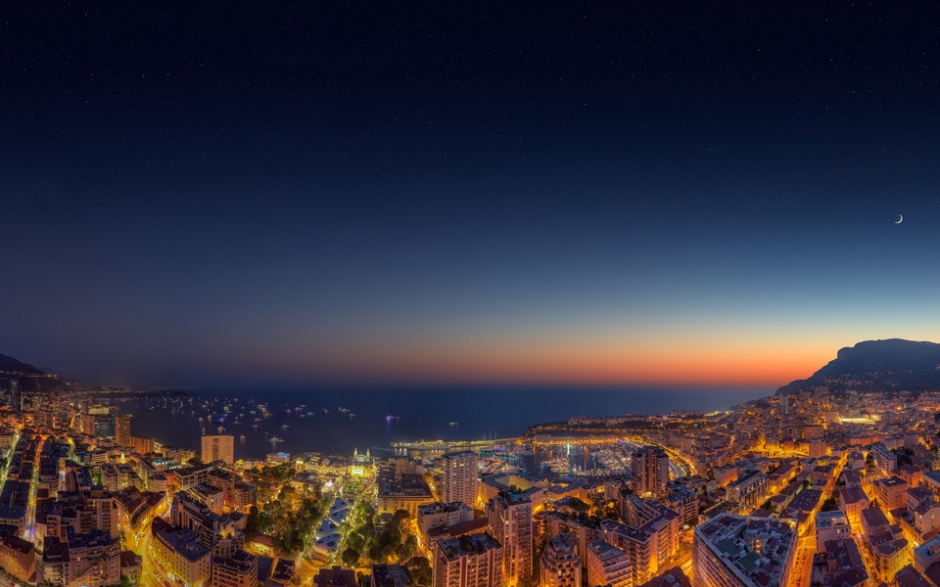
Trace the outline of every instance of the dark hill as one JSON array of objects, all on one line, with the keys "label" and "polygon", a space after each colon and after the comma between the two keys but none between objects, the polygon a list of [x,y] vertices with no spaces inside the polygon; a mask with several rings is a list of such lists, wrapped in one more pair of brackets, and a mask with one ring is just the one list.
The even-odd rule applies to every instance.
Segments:
[{"label": "dark hill", "polygon": [[44,373],[41,370],[33,366],[22,362],[12,357],[0,354],[0,372],[8,372],[39,375]]},{"label": "dark hill", "polygon": [[54,375],[47,374],[35,367],[8,356],[0,354],[0,393],[6,394],[9,389],[9,382],[14,379],[19,380],[21,391],[29,393],[50,393],[66,391],[71,387],[71,383],[61,379]]},{"label": "dark hill", "polygon": [[807,379],[795,381],[780,388],[777,393],[790,393],[825,386],[836,392],[854,389],[861,391],[940,391],[940,344],[929,342],[919,342],[900,339],[889,339],[861,342],[852,347],[846,347],[839,350],[836,359],[827,364]]}]

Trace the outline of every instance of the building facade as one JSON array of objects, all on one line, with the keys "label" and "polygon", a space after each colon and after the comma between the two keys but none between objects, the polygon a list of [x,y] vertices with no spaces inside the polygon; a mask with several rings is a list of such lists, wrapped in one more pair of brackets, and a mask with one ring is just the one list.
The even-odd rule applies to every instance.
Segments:
[{"label": "building facade", "polygon": [[258,587],[258,562],[257,557],[242,550],[238,550],[230,557],[213,557],[211,572],[211,587]]},{"label": "building facade", "polygon": [[432,587],[500,587],[504,585],[502,572],[503,564],[503,547],[498,541],[487,533],[483,533],[436,541],[432,569]]},{"label": "building facade", "polygon": [[587,566],[587,577],[589,586],[609,585],[613,587],[633,587],[633,575],[629,558],[627,553],[613,546],[604,540],[597,540],[588,545]]},{"label": "building facade", "polygon": [[120,446],[125,446],[129,447],[131,443],[130,424],[131,416],[129,415],[114,415],[115,442]]},{"label": "building facade", "polygon": [[487,503],[486,512],[489,529],[493,536],[501,544],[503,557],[502,576],[505,584],[511,587],[519,583],[523,579],[533,576],[533,541],[532,504],[528,494],[520,491],[501,492]]},{"label": "building facade", "polygon": [[788,520],[742,516],[724,513],[718,515],[695,528],[693,547],[693,584],[697,587],[786,587],[789,583],[789,574],[793,566],[797,543],[797,534],[795,523]]},{"label": "building facade", "polygon": [[227,464],[234,464],[234,435],[208,435],[201,438],[201,449],[200,458],[205,463],[211,463],[217,461],[221,461]]},{"label": "building facade", "polygon": [[562,532],[547,542],[541,556],[540,563],[540,586],[547,587],[581,587],[582,567],[578,556],[576,539],[570,532]]},{"label": "building facade", "polygon": [[661,447],[647,446],[632,454],[631,469],[634,489],[639,495],[648,492],[658,495],[664,494],[669,480],[669,465],[668,456]]},{"label": "building facade", "polygon": [[472,508],[476,503],[478,479],[478,455],[471,451],[445,453],[442,458],[443,476],[441,496],[442,501],[449,503],[457,501],[461,502]]}]

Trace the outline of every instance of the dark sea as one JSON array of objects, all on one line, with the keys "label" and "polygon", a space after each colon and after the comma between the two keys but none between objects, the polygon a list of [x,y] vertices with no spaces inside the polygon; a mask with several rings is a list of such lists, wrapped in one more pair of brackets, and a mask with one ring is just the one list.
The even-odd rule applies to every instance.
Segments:
[{"label": "dark sea", "polygon": [[[462,440],[515,437],[523,433],[529,425],[566,420],[572,416],[614,416],[628,414],[665,414],[675,410],[719,411],[737,404],[772,394],[772,389],[706,388],[701,389],[533,387],[447,387],[433,388],[376,387],[352,389],[301,391],[233,391],[215,390],[199,391],[190,398],[142,398],[116,401],[121,412],[135,415],[130,427],[133,435],[151,437],[168,446],[199,448],[201,434],[234,434],[236,458],[261,458],[271,452],[342,454],[369,450],[381,457],[392,442],[408,440]],[[270,417],[265,417],[258,404],[265,404]],[[105,427],[99,433],[114,433]]]}]

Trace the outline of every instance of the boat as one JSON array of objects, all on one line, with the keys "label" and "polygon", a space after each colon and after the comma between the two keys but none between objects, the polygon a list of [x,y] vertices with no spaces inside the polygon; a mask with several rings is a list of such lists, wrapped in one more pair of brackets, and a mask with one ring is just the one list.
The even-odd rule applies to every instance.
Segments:
[{"label": "boat", "polygon": [[399,420],[400,418],[399,416],[387,415],[386,417],[386,421],[389,422],[393,421],[394,420]]},{"label": "boat", "polygon": [[240,437],[239,437],[241,442],[245,442],[247,437],[244,435],[240,435]]},{"label": "boat", "polygon": [[451,421],[450,423],[449,421],[449,426],[452,427],[458,427],[459,423],[455,421]]},{"label": "boat", "polygon": [[282,427],[283,430],[286,430],[291,427],[287,424],[282,425]]}]

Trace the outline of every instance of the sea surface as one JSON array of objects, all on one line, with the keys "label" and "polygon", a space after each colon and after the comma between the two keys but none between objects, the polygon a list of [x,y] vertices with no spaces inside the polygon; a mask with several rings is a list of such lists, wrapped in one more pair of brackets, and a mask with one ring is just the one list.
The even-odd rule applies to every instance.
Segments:
[{"label": "sea surface", "polygon": [[[375,387],[354,389],[199,391],[191,398],[141,398],[116,401],[120,412],[132,414],[131,434],[154,438],[165,445],[199,449],[201,434],[234,434],[236,458],[262,458],[270,452],[344,454],[369,450],[378,456],[385,455],[391,442],[415,440],[461,440],[520,436],[530,425],[566,420],[572,416],[614,416],[626,414],[666,414],[674,410],[718,411],[773,393],[771,389],[671,389],[544,387],[447,387],[433,388]],[[270,417],[264,417],[258,404],[265,404]],[[109,424],[98,433],[113,434]]]}]

